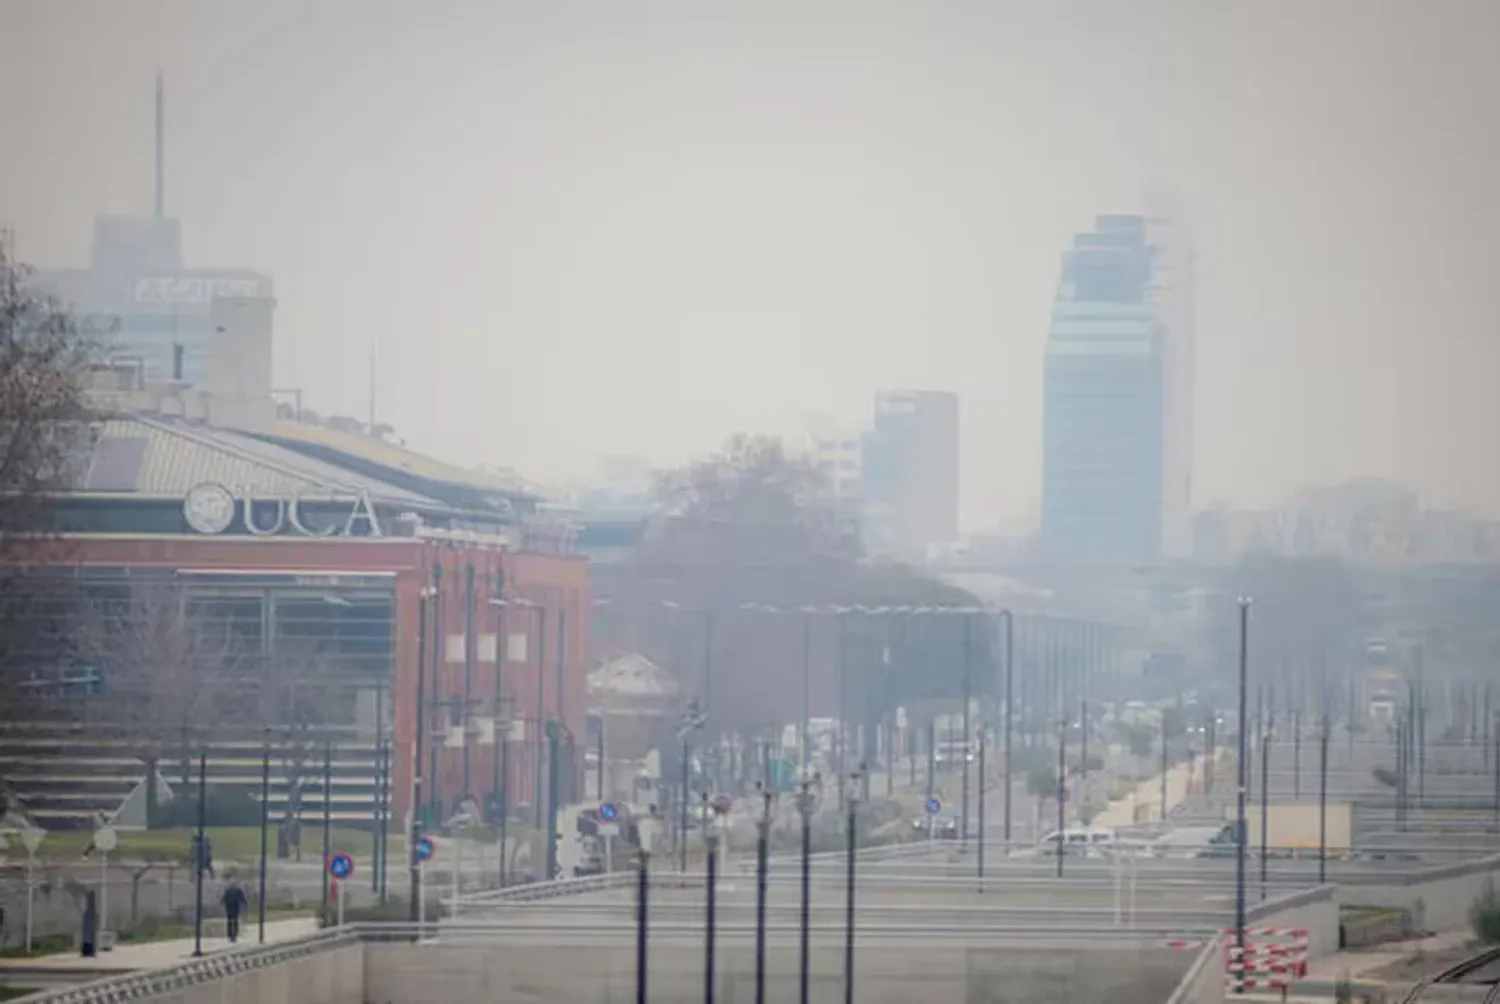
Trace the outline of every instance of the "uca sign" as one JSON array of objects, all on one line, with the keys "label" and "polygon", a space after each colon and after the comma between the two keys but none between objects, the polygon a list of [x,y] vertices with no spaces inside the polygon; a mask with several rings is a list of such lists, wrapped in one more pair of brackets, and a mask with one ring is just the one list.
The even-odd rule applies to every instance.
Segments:
[{"label": "uca sign", "polygon": [[[378,517],[367,491],[361,490],[350,499],[312,498],[304,499],[298,495],[272,499],[258,498],[243,490],[237,495],[218,482],[204,482],[190,488],[184,498],[183,511],[188,527],[201,534],[214,535],[225,533],[240,519],[247,534],[266,537],[280,535],[288,531],[297,535],[319,538],[360,536],[381,537],[382,533]],[[344,505],[348,507],[341,523],[335,520],[314,528],[304,521],[302,510],[303,504]]]}]

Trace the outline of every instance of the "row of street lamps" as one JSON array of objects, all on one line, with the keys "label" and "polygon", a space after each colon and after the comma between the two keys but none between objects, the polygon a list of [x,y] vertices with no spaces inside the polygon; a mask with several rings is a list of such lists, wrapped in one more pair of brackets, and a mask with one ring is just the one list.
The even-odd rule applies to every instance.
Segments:
[{"label": "row of street lamps", "polygon": [[[1008,608],[985,606],[893,605],[872,606],[835,604],[786,606],[757,602],[743,602],[737,607],[741,612],[801,616],[803,658],[799,745],[801,768],[805,771],[811,768],[810,720],[811,716],[811,643],[813,618],[820,616],[837,617],[839,650],[838,769],[842,776],[849,744],[847,670],[845,622],[847,617],[893,618],[931,616],[960,616],[964,618],[962,691],[964,743],[972,742],[971,710],[973,682],[972,678],[973,618],[980,616],[997,617],[1005,622],[1004,645],[1003,718],[1007,784],[1004,815],[1004,831],[1007,842],[1011,835],[1012,810],[1010,786],[1013,733],[1014,657],[1014,619]],[[674,601],[663,601],[663,606],[703,616],[705,633],[705,663],[701,710],[709,712],[713,618],[712,611],[685,607]],[[965,756],[961,827],[966,838],[968,826],[969,760]],[[890,647],[887,643],[882,650],[882,663],[889,665]],[[688,796],[685,780],[682,795],[685,804]]]},{"label": "row of street lamps", "polygon": [[[810,1003],[811,950],[810,939],[812,821],[823,801],[822,775],[805,773],[792,802],[801,820],[798,1004]],[[865,767],[862,763],[858,770],[841,779],[846,844],[845,923],[843,954],[845,1004],[853,1004],[855,997],[855,936],[858,803]],[[718,858],[721,841],[719,829],[730,804],[722,798],[711,801],[704,793],[705,895],[704,1004],[713,1004],[716,994],[716,930]],[[757,820],[756,873],[756,913],[754,947],[754,1004],[766,1004],[766,921],[770,831],[776,805],[776,794],[760,785],[761,812]],[[649,1001],[649,850],[642,848],[637,857],[636,1002],[645,1004]]]},{"label": "row of street lamps", "polygon": [[[972,618],[983,615],[1004,620],[1003,725],[1006,783],[1003,824],[1005,840],[1012,838],[1012,769],[1014,733],[1014,621],[1010,609],[982,606],[902,605],[874,606],[829,604],[788,607],[747,601],[738,608],[747,613],[802,615],[803,621],[803,686],[800,732],[802,769],[810,767],[811,653],[811,626],[814,616],[834,615],[840,622],[839,726],[838,763],[841,773],[848,752],[847,663],[843,653],[845,619],[851,616],[884,617],[961,616],[964,620],[963,718],[965,743],[972,742]],[[418,634],[417,712],[414,769],[414,804],[435,806],[436,784],[425,772],[436,767],[437,748],[429,752],[433,763],[424,770],[426,716],[432,703],[427,694],[427,664],[429,656],[434,668],[441,663],[441,570],[435,567],[433,583],[422,590]],[[497,585],[496,596],[488,601],[502,619],[497,628],[497,666],[506,658],[503,613],[514,606],[538,614],[537,708],[545,707],[545,607],[524,598],[505,598],[503,585]],[[711,714],[714,612],[665,599],[660,606],[703,618],[703,679],[697,707],[703,716]],[[498,790],[491,797],[500,799],[500,838],[504,847],[508,814],[509,744],[502,735],[495,744],[493,772]],[[535,742],[535,809],[539,828],[543,817],[543,731],[538,727]],[[969,759],[965,757],[961,825],[965,838],[968,834]],[[496,714],[511,701],[508,693],[502,694],[501,673],[496,672]],[[464,705],[466,718],[472,699],[472,675],[466,663]],[[415,849],[423,824],[421,814],[413,812],[411,846]],[[685,762],[680,803],[685,816],[689,799],[687,766]],[[420,873],[414,855],[410,873],[414,899]],[[466,635],[465,660],[472,662],[475,645]],[[469,753],[466,735],[463,754],[465,781],[468,774]],[[563,700],[561,671],[557,679],[559,713]],[[563,639],[563,611],[559,611],[559,640]],[[891,649],[886,645],[881,657],[888,663]],[[607,599],[594,602],[596,606],[609,604]],[[472,636],[473,626],[466,623],[466,631]],[[430,629],[433,636],[430,646],[426,638]],[[565,653],[558,651],[559,668]]]}]

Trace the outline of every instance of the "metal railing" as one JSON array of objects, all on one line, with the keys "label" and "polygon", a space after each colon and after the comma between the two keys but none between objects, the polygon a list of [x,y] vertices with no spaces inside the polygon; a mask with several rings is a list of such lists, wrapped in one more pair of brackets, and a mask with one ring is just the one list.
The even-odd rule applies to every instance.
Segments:
[{"label": "metal railing", "polygon": [[269,967],[360,941],[359,930],[347,927],[316,932],[299,938],[271,945],[250,947],[218,952],[170,967],[121,975],[32,995],[19,999],[26,1004],[117,1004],[121,1002],[149,1000],[154,997],[209,983],[244,972]]},{"label": "metal railing", "polygon": [[[24,997],[17,1004],[122,1004],[147,1001],[233,976],[351,945],[398,942],[437,948],[470,946],[476,943],[515,945],[534,941],[551,944],[622,946],[634,944],[635,930],[599,924],[528,925],[522,929],[509,924],[478,924],[459,920],[427,923],[357,923],[272,945],[225,950],[164,969],[121,975]],[[927,941],[944,942],[962,938],[978,939],[987,945],[1002,943],[1088,948],[1154,945],[1164,938],[1193,938],[1207,935],[1217,928],[1178,923],[1168,929],[1123,930],[1070,923],[1051,924],[858,923],[857,932],[862,944],[886,944],[911,947]],[[704,931],[701,921],[652,923],[652,943],[700,944]],[[756,925],[733,922],[718,926],[716,934],[730,942],[753,937]],[[846,928],[841,922],[811,924],[809,933],[815,940],[843,939]],[[797,935],[785,925],[771,932],[777,942]]]}]

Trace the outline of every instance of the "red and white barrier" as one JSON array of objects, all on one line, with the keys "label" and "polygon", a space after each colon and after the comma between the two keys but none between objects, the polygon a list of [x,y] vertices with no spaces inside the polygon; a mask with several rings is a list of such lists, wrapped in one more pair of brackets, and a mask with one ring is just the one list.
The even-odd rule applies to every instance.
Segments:
[{"label": "red and white barrier", "polygon": [[[1225,930],[1224,963],[1227,990],[1236,994],[1252,989],[1280,989],[1284,991],[1295,981],[1308,975],[1309,931],[1301,928],[1257,928],[1244,930],[1243,936],[1246,940],[1242,950],[1238,943],[1239,933],[1232,929]],[[1250,942],[1251,937],[1264,940]]]}]

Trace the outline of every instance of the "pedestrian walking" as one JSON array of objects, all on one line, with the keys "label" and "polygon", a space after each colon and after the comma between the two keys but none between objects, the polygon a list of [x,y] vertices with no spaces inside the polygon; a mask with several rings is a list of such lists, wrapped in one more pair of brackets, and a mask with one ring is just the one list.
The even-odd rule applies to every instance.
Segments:
[{"label": "pedestrian walking", "polygon": [[222,895],[221,901],[225,911],[227,938],[232,943],[237,942],[239,932],[240,917],[248,908],[248,897],[237,879],[231,879],[226,886]]}]

